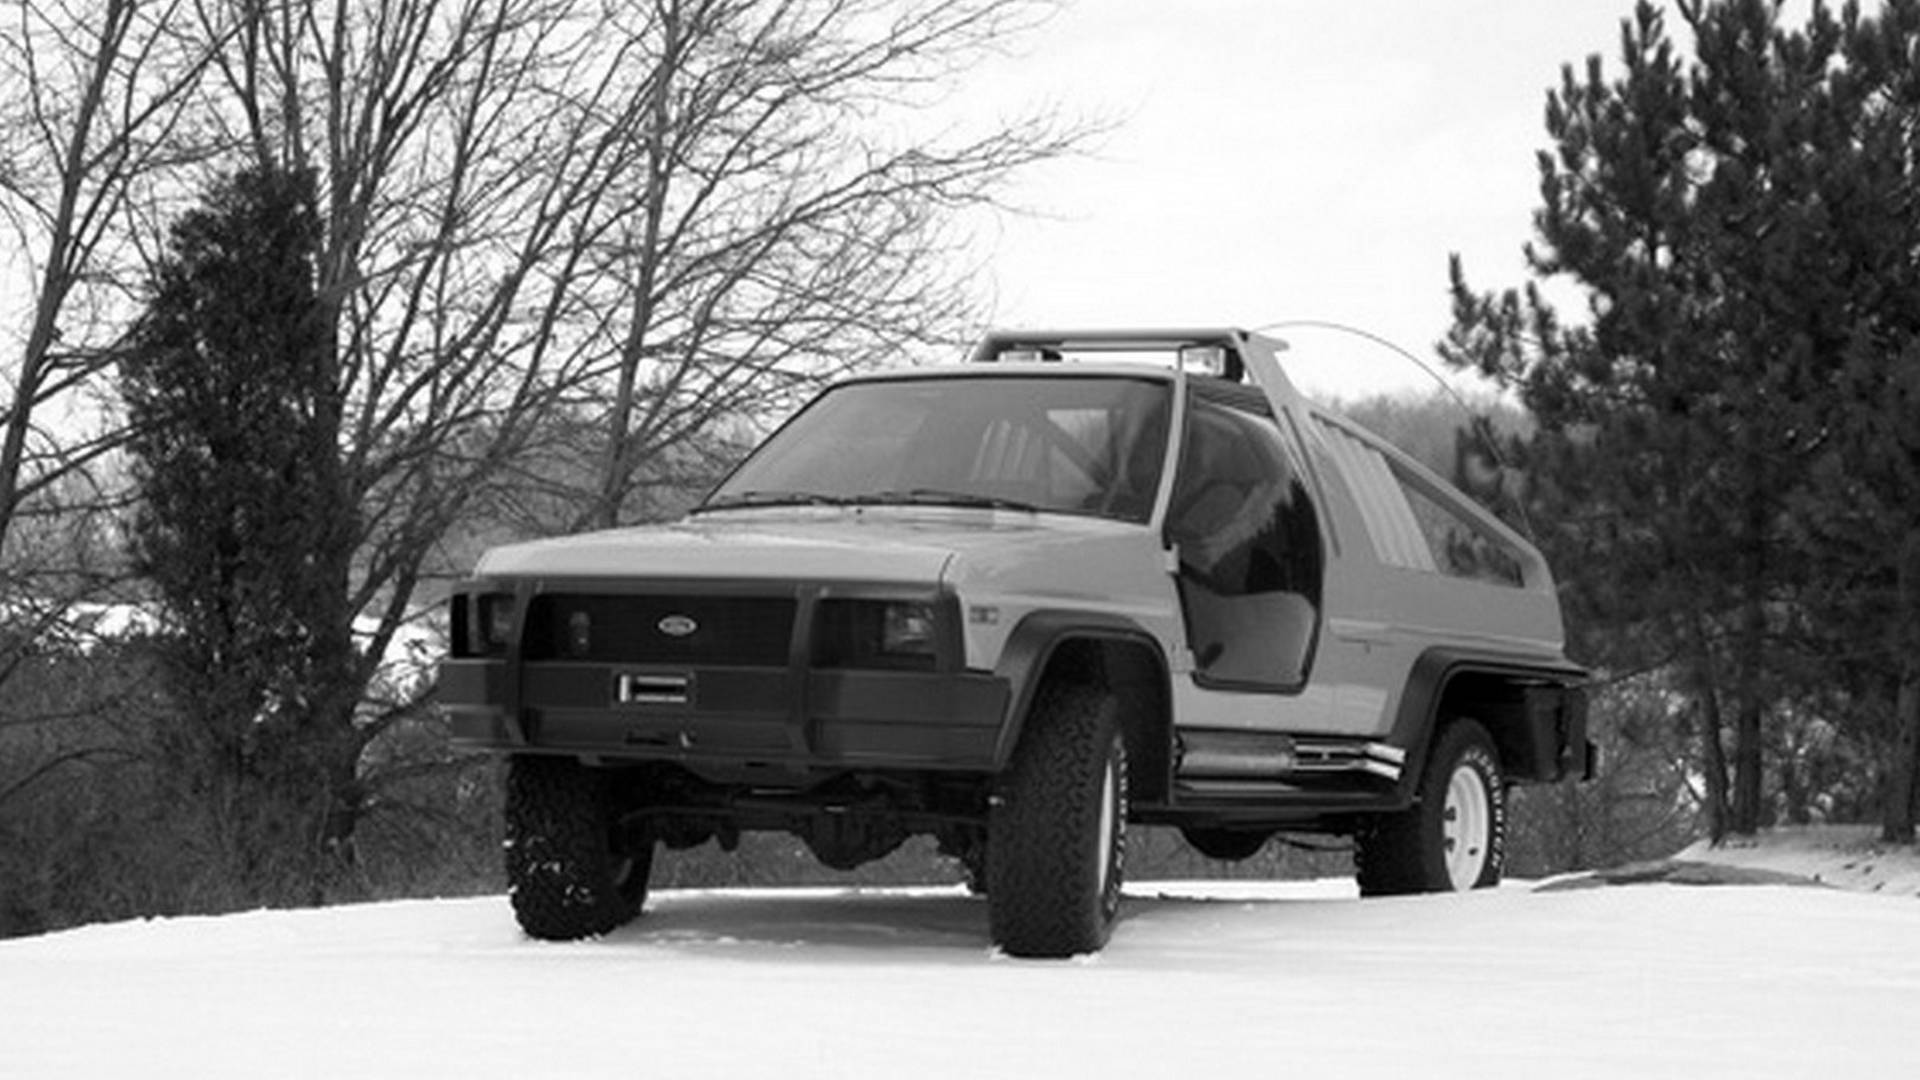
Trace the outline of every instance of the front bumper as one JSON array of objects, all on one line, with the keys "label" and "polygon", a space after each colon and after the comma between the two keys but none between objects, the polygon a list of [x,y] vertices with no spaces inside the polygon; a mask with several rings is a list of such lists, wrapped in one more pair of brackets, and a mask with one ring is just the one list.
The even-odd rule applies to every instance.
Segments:
[{"label": "front bumper", "polygon": [[693,767],[818,771],[823,769],[900,768],[991,771],[1010,696],[1005,680],[986,674],[743,668],[675,669],[575,663],[514,664],[502,659],[445,660],[440,669],[440,699],[452,718],[454,744],[470,749],[564,752],[618,759],[675,761]]},{"label": "front bumper", "polygon": [[[958,601],[938,588],[840,582],[765,583],[637,579],[476,580],[457,590],[453,603],[456,652],[440,665],[439,697],[452,719],[456,746],[497,751],[565,753],[616,760],[676,762],[714,778],[784,782],[799,774],[886,769],[993,771],[1013,697],[1006,679],[964,666]],[[902,603],[930,612],[931,640],[913,663],[857,644],[876,631],[876,611]],[[510,598],[507,637],[488,649],[473,631],[485,622],[483,598]]]}]

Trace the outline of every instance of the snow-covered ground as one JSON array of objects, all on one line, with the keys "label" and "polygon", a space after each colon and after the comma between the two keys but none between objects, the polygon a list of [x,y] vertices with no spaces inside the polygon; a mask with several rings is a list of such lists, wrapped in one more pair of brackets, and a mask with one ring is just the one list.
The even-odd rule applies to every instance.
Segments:
[{"label": "snow-covered ground", "polygon": [[503,898],[427,901],[104,925],[0,943],[0,1076],[259,1076],[1077,1077],[1434,1076],[1833,1077],[1910,1075],[1920,1057],[1920,859],[1881,851],[1860,890],[1771,883],[1709,888],[1675,882],[1717,880],[1698,863],[1754,865],[1841,882],[1836,867],[1872,849],[1855,833],[1744,851],[1686,852],[1687,866],[1621,876],[1631,885],[1539,888],[1524,882],[1470,895],[1358,901],[1349,882],[1134,884],[1111,946],[1095,959],[1022,963],[986,948],[984,904],[955,889],[692,891],[658,894],[640,922],[603,940],[570,945],[535,944],[517,933]]},{"label": "snow-covered ground", "polygon": [[1735,840],[1715,848],[1702,841],[1676,856],[1676,863],[1699,862],[1795,876],[1834,887],[1920,899],[1920,853],[1913,848],[1889,847],[1878,842],[1878,828],[1866,826],[1814,826],[1772,832],[1750,841]]}]

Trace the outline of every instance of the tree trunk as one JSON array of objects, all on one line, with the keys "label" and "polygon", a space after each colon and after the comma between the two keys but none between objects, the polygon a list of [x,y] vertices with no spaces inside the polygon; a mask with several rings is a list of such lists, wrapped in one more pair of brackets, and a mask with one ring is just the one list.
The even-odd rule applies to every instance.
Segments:
[{"label": "tree trunk", "polygon": [[1887,776],[1882,838],[1889,843],[1913,844],[1916,838],[1916,818],[1920,816],[1920,649],[1915,648],[1920,639],[1920,535],[1909,535],[1904,545],[1897,573],[1897,592],[1904,632],[1896,636],[1900,675],[1895,705],[1895,729],[1894,752]]},{"label": "tree trunk", "polygon": [[1730,832],[1750,837],[1758,832],[1763,823],[1763,796],[1764,764],[1762,740],[1762,703],[1756,699],[1753,686],[1747,685],[1740,690],[1734,729],[1733,778]]},{"label": "tree trunk", "polygon": [[1699,698],[1699,737],[1701,741],[1706,791],[1709,838],[1715,844],[1720,843],[1730,831],[1727,765],[1721,738],[1723,723],[1716,694],[1710,690]]},{"label": "tree trunk", "polygon": [[1802,826],[1812,823],[1809,785],[1803,777],[1799,756],[1789,753],[1779,763],[1779,778],[1784,819],[1789,825]]},{"label": "tree trunk", "polygon": [[1689,675],[1697,708],[1697,733],[1701,747],[1701,765],[1705,782],[1705,807],[1710,841],[1717,845],[1728,833],[1728,781],[1724,749],[1721,742],[1723,723],[1719,705],[1719,694],[1709,645],[1698,615],[1688,620],[1691,671]]},{"label": "tree trunk", "polygon": [[607,437],[598,492],[584,523],[590,527],[606,529],[619,525],[636,466],[635,421],[640,369],[656,319],[655,296],[672,170],[669,141],[675,133],[671,98],[677,66],[683,62],[682,17],[677,7],[663,14],[661,56],[649,88],[646,152],[647,175],[642,207],[644,215],[639,247],[644,254],[633,290],[633,312],[620,353],[617,381],[607,423]]},{"label": "tree trunk", "polygon": [[1745,550],[1741,558],[1740,609],[1735,662],[1736,684],[1730,689],[1734,705],[1733,780],[1730,832],[1752,837],[1762,825],[1765,763],[1763,741],[1763,722],[1766,709],[1767,598],[1770,571],[1767,546],[1768,499],[1764,458],[1756,451],[1746,453],[1748,481]]},{"label": "tree trunk", "polygon": [[1916,817],[1920,815],[1920,661],[1909,659],[1904,667],[1896,702],[1896,727],[1895,750],[1888,774],[1887,793],[1883,814],[1882,840],[1890,843],[1913,844],[1916,838]]}]

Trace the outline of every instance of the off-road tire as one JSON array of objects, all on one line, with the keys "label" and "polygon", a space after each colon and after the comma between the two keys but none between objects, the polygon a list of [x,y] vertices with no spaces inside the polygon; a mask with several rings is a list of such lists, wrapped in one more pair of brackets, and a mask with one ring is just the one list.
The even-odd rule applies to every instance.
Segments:
[{"label": "off-road tire", "polygon": [[1479,723],[1464,719],[1451,722],[1437,734],[1412,805],[1406,810],[1372,819],[1355,833],[1355,863],[1361,896],[1371,897],[1487,888],[1500,882],[1505,857],[1506,791],[1493,742]]},{"label": "off-road tire", "polygon": [[1066,683],[1042,687],[1008,769],[996,789],[990,814],[986,864],[990,933],[993,943],[1011,956],[1056,959],[1100,950],[1106,943],[1117,915],[1124,874],[1127,768],[1125,744],[1112,694],[1103,687]]},{"label": "off-road tire", "polygon": [[1182,837],[1188,845],[1205,858],[1227,862],[1241,862],[1253,857],[1263,850],[1274,834],[1270,831],[1223,828],[1193,828],[1181,828]]},{"label": "off-road tire", "polygon": [[505,807],[505,861],[512,908],[522,929],[532,937],[560,942],[605,934],[635,919],[644,904],[655,844],[647,842],[622,852],[613,843],[613,819],[607,774],[567,758],[522,755],[509,761]]}]

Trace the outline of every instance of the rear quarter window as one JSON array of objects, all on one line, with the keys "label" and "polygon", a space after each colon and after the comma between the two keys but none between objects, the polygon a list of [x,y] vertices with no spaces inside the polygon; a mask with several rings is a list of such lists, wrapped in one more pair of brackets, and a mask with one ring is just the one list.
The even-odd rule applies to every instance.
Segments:
[{"label": "rear quarter window", "polygon": [[1325,417],[1316,417],[1317,428],[1352,488],[1376,556],[1386,565],[1510,587],[1525,586],[1523,560],[1503,539],[1467,513],[1436,496],[1423,477],[1390,458],[1352,430]]}]

